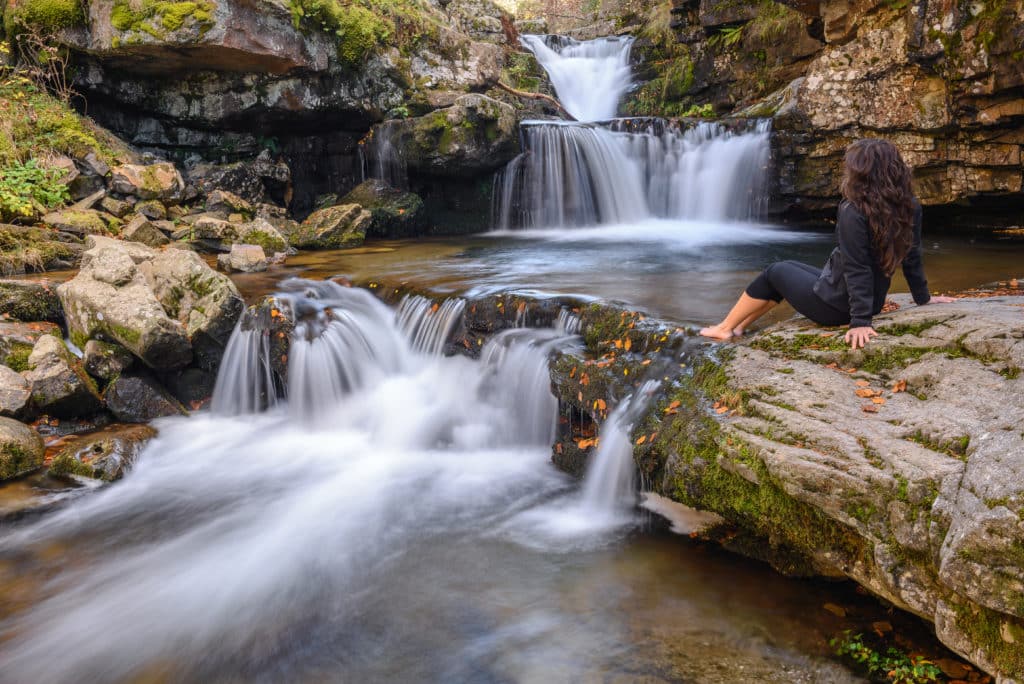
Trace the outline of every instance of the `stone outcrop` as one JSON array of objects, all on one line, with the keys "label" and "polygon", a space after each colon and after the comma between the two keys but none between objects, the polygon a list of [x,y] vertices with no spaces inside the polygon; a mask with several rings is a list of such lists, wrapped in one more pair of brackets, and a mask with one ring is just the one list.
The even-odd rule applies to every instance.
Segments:
[{"label": "stone outcrop", "polygon": [[626,106],[631,113],[685,115],[691,107],[712,105],[716,113],[772,118],[774,155],[778,174],[776,211],[831,212],[838,199],[843,150],[859,137],[880,136],[893,140],[913,169],[915,190],[924,204],[955,209],[967,201],[985,210],[1022,198],[1021,137],[1019,131],[1024,112],[1019,90],[1024,83],[1024,65],[1019,56],[1024,40],[1024,4],[1020,0],[965,5],[934,0],[906,3],[865,0],[854,2],[771,2],[754,4],[709,1],[673,3],[671,27],[653,10],[640,33],[641,72],[648,81]]},{"label": "stone outcrop", "polygon": [[194,360],[203,367],[211,367],[219,358],[243,305],[236,288],[226,277],[213,271],[195,253],[172,249],[159,252],[138,243],[116,241],[108,238],[89,237],[80,274],[57,288],[72,338],[80,348],[93,338],[122,345],[149,367],[160,371],[180,369]]},{"label": "stone outcrop", "polygon": [[265,271],[269,265],[263,248],[257,245],[233,244],[229,253],[218,255],[218,266],[223,270],[229,272],[234,271],[248,273]]},{"label": "stone outcrop", "polygon": [[551,372],[561,405],[575,417],[563,430],[553,459],[565,468],[579,473],[592,451],[593,437],[616,400],[632,392],[637,378],[645,377],[644,362],[658,364],[668,348],[682,349],[686,368],[634,428],[635,459],[653,490],[686,505],[721,515],[726,527],[707,535],[740,552],[757,557],[790,574],[848,577],[901,608],[931,620],[941,641],[987,671],[1013,681],[1024,676],[1020,645],[1024,632],[1024,434],[1021,430],[1024,350],[1023,296],[915,307],[902,297],[903,309],[875,318],[880,336],[863,350],[851,351],[838,330],[822,330],[798,318],[755,334],[746,342],[729,345],[695,344],[667,326],[644,330],[651,323],[633,312],[583,310],[588,353],[558,359]]},{"label": "stone outcrop", "polygon": [[63,322],[63,315],[56,292],[56,283],[44,280],[32,280],[0,279],[0,312],[12,319],[25,322],[47,321],[56,323]]},{"label": "stone outcrop", "polygon": [[368,179],[355,188],[341,200],[340,204],[356,204],[371,212],[372,221],[366,230],[366,236],[375,237],[399,238],[414,236],[421,233],[425,228],[424,204],[421,198],[414,193],[399,190],[378,179]]}]

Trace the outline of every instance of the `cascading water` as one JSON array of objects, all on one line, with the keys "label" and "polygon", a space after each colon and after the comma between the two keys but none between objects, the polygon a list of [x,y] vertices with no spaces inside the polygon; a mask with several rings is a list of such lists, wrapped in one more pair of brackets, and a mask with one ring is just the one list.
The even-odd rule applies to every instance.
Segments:
[{"label": "cascading water", "polygon": [[770,121],[734,122],[731,126],[706,122],[683,126],[656,118],[614,119],[620,99],[630,86],[629,59],[631,39],[607,38],[582,43],[558,36],[522,36],[522,44],[533,52],[547,72],[564,107],[582,123],[527,121],[522,124],[523,152],[496,175],[492,224],[497,230],[575,228],[602,225],[635,225],[657,219],[708,223],[747,221],[757,217],[764,205],[769,156]]},{"label": "cascading water", "polygon": [[524,47],[531,51],[548,74],[563,107],[578,121],[599,121],[615,117],[620,99],[632,84],[630,58],[633,37],[607,37],[581,42],[563,36],[549,35],[523,35],[520,40]]},{"label": "cascading water", "polygon": [[552,122],[524,122],[523,133],[526,151],[510,163],[496,178],[494,222],[499,230],[632,224],[651,219],[715,222],[755,219],[764,204],[769,156],[769,122],[755,122],[748,131],[734,132],[720,124],[703,122],[682,130],[648,119],[643,127],[625,125],[630,119],[607,125],[581,125]]}]

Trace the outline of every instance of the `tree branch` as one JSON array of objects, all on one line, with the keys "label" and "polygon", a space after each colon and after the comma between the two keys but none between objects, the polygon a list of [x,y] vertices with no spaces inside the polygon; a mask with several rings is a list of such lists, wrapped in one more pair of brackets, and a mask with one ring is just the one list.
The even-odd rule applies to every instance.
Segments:
[{"label": "tree branch", "polygon": [[517,90],[499,80],[495,80],[494,85],[504,91],[521,98],[525,98],[543,101],[551,105],[560,112],[570,121],[578,120],[570,114],[556,99],[546,94]]}]

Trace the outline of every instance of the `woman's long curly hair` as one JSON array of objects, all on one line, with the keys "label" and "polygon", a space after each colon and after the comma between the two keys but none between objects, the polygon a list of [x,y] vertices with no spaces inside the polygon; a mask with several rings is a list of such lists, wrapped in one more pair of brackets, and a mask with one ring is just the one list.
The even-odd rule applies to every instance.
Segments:
[{"label": "woman's long curly hair", "polygon": [[914,217],[915,212],[910,170],[893,144],[883,139],[862,139],[850,144],[845,154],[845,168],[841,186],[842,196],[854,205],[866,218],[873,237],[873,243],[879,264],[885,273],[891,277],[912,246]]}]

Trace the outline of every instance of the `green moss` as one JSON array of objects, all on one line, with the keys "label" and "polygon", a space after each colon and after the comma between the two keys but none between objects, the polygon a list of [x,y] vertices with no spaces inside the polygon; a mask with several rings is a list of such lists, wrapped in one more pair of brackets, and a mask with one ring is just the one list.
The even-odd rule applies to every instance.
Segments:
[{"label": "green moss", "polygon": [[29,371],[28,360],[32,350],[32,345],[25,344],[13,343],[8,350],[3,359],[3,364],[17,372]]},{"label": "green moss", "polygon": [[914,442],[928,449],[963,461],[967,461],[967,452],[970,442],[970,436],[966,435],[946,441],[940,441],[935,439],[919,430],[903,439]]},{"label": "green moss", "polygon": [[879,327],[875,330],[881,334],[896,336],[910,335],[919,336],[925,331],[943,322],[939,320],[927,320],[914,323],[895,324]]},{"label": "green moss", "polygon": [[[980,648],[996,666],[1005,673],[1015,675],[1024,672],[1024,649],[1020,645],[1024,640],[1024,623],[1019,619],[976,605],[955,604],[956,624],[968,637],[970,642]],[[1010,637],[1013,641],[1006,641],[1004,634]]]},{"label": "green moss", "polygon": [[168,32],[174,32],[194,25],[201,35],[212,27],[215,5],[209,0],[186,1],[180,2],[161,0],[142,0],[133,4],[132,0],[115,0],[111,12],[111,25],[120,31],[125,32],[145,33],[159,40],[164,38]]},{"label": "green moss", "polygon": [[28,472],[38,467],[42,461],[42,454],[34,455],[26,451],[18,445],[13,443],[4,443],[0,448],[0,480],[8,479]]},{"label": "green moss", "polygon": [[74,453],[70,450],[65,450],[56,456],[51,463],[49,472],[56,476],[67,476],[72,475],[90,478],[95,478],[96,474],[94,468],[76,458]]},{"label": "green moss", "polygon": [[12,37],[26,29],[33,29],[45,34],[53,33],[63,29],[81,25],[86,21],[83,6],[79,0],[19,0],[9,3],[4,16],[4,28],[7,36]]},{"label": "green moss", "polygon": [[901,346],[887,348],[880,351],[876,348],[866,348],[867,358],[861,363],[860,368],[867,372],[876,374],[894,368],[903,368],[915,362],[927,353],[935,350],[930,348]]},{"label": "green moss", "polygon": [[106,327],[111,335],[117,340],[130,348],[137,345],[141,338],[140,330],[112,324],[107,324]]}]

